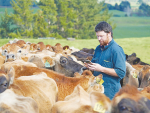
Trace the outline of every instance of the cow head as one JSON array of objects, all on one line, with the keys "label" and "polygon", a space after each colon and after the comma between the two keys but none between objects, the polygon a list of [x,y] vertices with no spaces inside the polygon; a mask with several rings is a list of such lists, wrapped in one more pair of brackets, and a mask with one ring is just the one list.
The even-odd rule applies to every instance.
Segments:
[{"label": "cow head", "polygon": [[126,58],[127,62],[131,64],[131,65],[135,65],[139,63],[140,62],[140,58],[136,57],[136,53],[132,53],[131,55],[126,56]]},{"label": "cow head", "polygon": [[93,92],[94,91],[101,92],[99,93],[104,93],[104,86],[102,85],[104,81],[103,82],[102,75],[102,74],[99,75],[95,77],[90,70],[84,70],[82,74],[82,75],[76,72],[75,74],[74,72],[74,77],[79,78],[84,77],[84,79],[88,79],[89,83],[88,81],[88,85],[89,85],[86,91],[89,93]]},{"label": "cow head", "polygon": [[0,112],[3,113],[17,113],[21,112],[28,113],[30,111],[32,113],[37,113],[39,112],[39,108],[35,100],[30,97],[25,97],[21,95],[19,95],[13,92],[13,90],[9,89],[6,90],[6,91],[0,94],[0,100],[1,98],[0,105]]},{"label": "cow head", "polygon": [[90,93],[90,99],[93,110],[97,113],[110,113],[111,107],[111,101],[105,94],[95,91],[94,91]]},{"label": "cow head", "polygon": [[138,76],[139,82],[139,87],[142,88],[149,86],[150,86],[150,66],[146,65],[146,67],[145,65],[139,73],[139,78]]},{"label": "cow head", "polygon": [[52,47],[53,51],[57,54],[62,53],[63,52],[63,48],[61,44],[60,43],[56,43],[55,46]]},{"label": "cow head", "polygon": [[48,44],[46,45],[46,49],[52,52],[53,52],[52,46]]},{"label": "cow head", "polygon": [[37,44],[33,43],[30,45],[30,52],[38,51],[37,50]]},{"label": "cow head", "polygon": [[94,50],[95,51],[93,48],[89,49],[88,48],[84,48],[80,50],[90,54],[94,54]]},{"label": "cow head", "polygon": [[1,70],[0,71],[0,93],[4,92],[9,86],[9,85],[13,83],[14,70],[15,69],[11,68],[10,72],[7,74]]},{"label": "cow head", "polygon": [[18,40],[16,43],[19,47],[24,48],[26,46],[26,42],[23,40]]},{"label": "cow head", "polygon": [[123,82],[122,86],[125,86],[126,84],[133,85],[137,87],[139,87],[138,77],[139,73],[139,71],[133,68],[132,65],[127,62],[126,63],[126,74],[124,78],[123,77]]},{"label": "cow head", "polygon": [[[102,85],[104,81],[103,82],[102,75],[101,73],[100,75],[99,75],[95,77],[94,78],[92,82],[91,80],[91,83],[87,91],[89,93],[95,91],[102,93],[104,93],[104,86]],[[87,70],[86,69],[86,71],[87,71]]]},{"label": "cow head", "polygon": [[23,54],[22,48],[20,48],[17,44],[13,43],[14,44],[5,45],[2,49],[2,54],[6,56],[5,62],[12,61],[17,60],[15,59],[20,59],[22,54]]},{"label": "cow head", "polygon": [[77,72],[81,74],[82,74],[83,70],[83,67],[85,67],[80,64],[76,62],[69,56],[64,57],[64,56],[56,54],[58,55],[55,57],[55,62],[54,71],[64,74],[66,75],[64,76],[73,77],[74,73]]},{"label": "cow head", "polygon": [[126,58],[127,62],[131,64],[132,65],[138,65],[136,64],[145,65],[150,65],[150,64],[140,61],[142,60],[136,56],[136,53],[132,53],[131,55],[126,55]]},{"label": "cow head", "polygon": [[146,87],[142,90],[140,91],[142,94],[143,95],[147,98],[150,99],[150,86],[149,86],[147,87]]},{"label": "cow head", "polygon": [[128,85],[125,86],[121,88],[123,89],[120,89],[120,90],[115,96],[112,101],[112,104],[111,113],[149,113],[150,107],[149,108],[150,104],[150,100],[146,98],[138,91],[136,87]]},{"label": "cow head", "polygon": [[87,53],[83,51],[79,51],[71,53],[73,55],[77,57],[77,59],[84,58],[85,58],[85,59],[89,57],[93,57],[93,54]]},{"label": "cow head", "polygon": [[49,57],[51,56],[45,55],[42,56],[42,53],[41,56],[39,54],[35,54],[35,55],[30,56],[28,60],[28,62],[31,62],[37,65],[37,67],[43,68],[52,69],[55,64],[55,63],[53,59],[54,58]]}]

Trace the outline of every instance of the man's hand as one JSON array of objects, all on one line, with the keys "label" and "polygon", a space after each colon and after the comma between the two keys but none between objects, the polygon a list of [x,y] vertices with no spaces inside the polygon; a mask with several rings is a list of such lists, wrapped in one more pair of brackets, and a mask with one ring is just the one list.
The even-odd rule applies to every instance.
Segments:
[{"label": "man's hand", "polygon": [[102,72],[112,76],[118,77],[118,76],[114,69],[112,68],[108,68],[104,67],[97,63],[89,63],[91,64],[84,63],[85,65],[84,66],[88,68],[90,69],[88,70],[95,71]]},{"label": "man's hand", "polygon": [[96,71],[103,72],[103,69],[104,67],[97,63],[93,63],[91,64],[87,64],[87,67],[92,71]]}]

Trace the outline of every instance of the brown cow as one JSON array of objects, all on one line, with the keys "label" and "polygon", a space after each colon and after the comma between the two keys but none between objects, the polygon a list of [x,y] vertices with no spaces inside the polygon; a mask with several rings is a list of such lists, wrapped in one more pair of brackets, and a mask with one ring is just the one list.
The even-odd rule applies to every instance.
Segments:
[{"label": "brown cow", "polygon": [[52,52],[53,52],[53,51],[52,47],[54,47],[48,44],[46,45],[46,49]]},{"label": "brown cow", "polygon": [[16,61],[8,62],[4,63],[1,67],[1,70],[7,73],[8,73],[11,68],[12,67],[24,65],[24,66],[37,67],[34,63],[26,62],[22,60],[14,60]]},{"label": "brown cow", "polygon": [[76,56],[77,59],[83,62],[85,62],[83,61],[87,59],[92,60],[93,56],[93,54],[87,53],[83,51],[79,51],[71,53],[71,54],[75,56]]},{"label": "brown cow", "polygon": [[146,65],[141,69],[141,71],[139,73],[139,77],[138,77],[140,85],[139,83],[139,86],[140,88],[144,88],[145,87],[150,86],[150,66]]},{"label": "brown cow", "polygon": [[94,50],[95,51],[93,48],[89,49],[88,48],[84,48],[80,50],[90,54],[94,54]]},{"label": "brown cow", "polygon": [[140,91],[142,94],[143,95],[147,98],[150,99],[150,86],[149,86],[147,87],[146,87],[142,90]]},{"label": "brown cow", "polygon": [[52,47],[53,51],[57,54],[59,53],[63,53],[63,48],[61,44],[60,43],[56,43],[55,46]]},{"label": "brown cow", "polygon": [[1,70],[1,66],[5,63],[5,56],[0,56],[0,68]]},{"label": "brown cow", "polygon": [[7,89],[6,91],[0,94],[0,113],[29,113],[30,110],[30,113],[39,113],[38,106],[35,100],[34,100],[30,97],[26,97],[15,94],[11,89]]},{"label": "brown cow", "polygon": [[54,60],[51,56],[43,54],[35,54],[31,55],[28,59],[28,63],[29,62],[33,63],[37,65],[37,67],[44,68],[53,68],[55,64],[55,61]]},{"label": "brown cow", "polygon": [[127,84],[132,85],[138,88],[139,87],[139,83],[138,78],[139,71],[133,68],[132,65],[127,62],[126,63],[126,74],[124,78],[123,77],[123,82],[122,86],[125,86]]},{"label": "brown cow", "polygon": [[15,43],[11,44],[7,45],[7,44],[2,47],[3,55],[6,56],[5,62],[17,60],[15,59],[21,59],[21,55],[22,55],[26,54],[26,50],[21,48]]},{"label": "brown cow", "polygon": [[[96,113],[98,112],[93,110],[95,110],[93,107],[95,103],[103,99],[101,99],[98,97],[102,94],[101,93],[96,91],[97,92],[93,92],[91,93],[93,94],[88,94],[80,85],[77,85],[74,89],[73,93],[69,95],[66,97],[65,97],[64,101],[60,101],[56,102],[54,106],[52,108],[52,113]],[[104,96],[106,97],[102,96],[104,97],[103,100],[106,100],[104,99],[108,97]],[[94,95],[97,93],[98,93],[98,95]],[[91,95],[91,99],[90,96],[90,95]]]},{"label": "brown cow", "polygon": [[150,64],[146,63],[141,61],[140,58],[139,59],[136,55],[136,53],[132,53],[131,55],[126,55],[127,62],[131,64],[132,65],[138,65],[136,64],[141,65],[150,65]]},{"label": "brown cow", "polygon": [[37,73],[44,72],[47,74],[48,78],[49,77],[53,79],[54,79],[57,84],[59,92],[58,95],[58,100],[63,100],[65,97],[73,92],[75,85],[76,87],[79,83],[83,88],[83,89],[87,91],[88,89],[91,85],[92,84],[97,84],[95,80],[95,76],[93,76],[91,72],[87,70],[86,69],[87,73],[86,71],[87,74],[82,76],[79,78],[71,77],[67,77],[64,75],[51,70],[46,69],[42,68],[26,66],[16,66],[14,67],[15,71],[15,78],[17,78],[21,76],[26,76],[33,75],[36,71]]},{"label": "brown cow", "polygon": [[[2,84],[0,88],[1,93],[5,92],[5,90],[9,87],[15,94],[20,95],[25,97],[29,97],[33,98],[36,102],[38,106],[39,110],[39,113],[49,113],[51,110],[51,108],[53,105],[57,100],[58,89],[55,81],[47,76],[44,72],[36,72],[33,74],[29,76],[23,76],[16,78],[13,80],[13,77],[16,76],[16,73],[15,73],[13,68],[11,68],[10,73],[9,71],[8,75],[4,74],[5,73],[0,74],[1,75],[0,78]],[[19,71],[18,69],[17,71]],[[7,79],[8,77],[8,81]],[[11,82],[13,81],[13,83]]]},{"label": "brown cow", "polygon": [[57,55],[56,57],[53,57],[55,62],[54,69],[54,71],[64,74],[66,75],[64,76],[73,77],[74,73],[77,72],[81,74],[82,74],[84,66],[73,60],[72,57],[68,56],[65,57],[61,55]]},{"label": "brown cow", "polygon": [[21,48],[24,48],[26,46],[26,42],[23,40],[19,40],[15,43]]},{"label": "brown cow", "polygon": [[111,113],[150,113],[150,100],[149,100],[142,95],[137,89],[136,87],[128,85],[125,86],[121,88],[123,89],[120,89],[120,90],[115,96],[112,101],[111,106]]}]

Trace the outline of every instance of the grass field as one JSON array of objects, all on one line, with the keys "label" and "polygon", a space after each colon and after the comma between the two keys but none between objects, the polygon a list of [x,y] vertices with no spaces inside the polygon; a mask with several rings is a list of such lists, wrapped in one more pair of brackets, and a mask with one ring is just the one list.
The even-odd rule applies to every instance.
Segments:
[{"label": "grass field", "polygon": [[146,37],[150,37],[150,17],[112,17],[111,19],[115,24],[116,22],[117,27],[115,28],[113,32],[114,32],[114,38],[135,38]]},{"label": "grass field", "polygon": [[[138,56],[141,60],[142,61],[150,64],[150,46],[149,41],[150,43],[150,37],[144,37],[142,38],[126,38],[118,39],[114,39],[124,50],[125,53],[129,55],[133,53],[134,51],[137,55],[137,58]],[[94,50],[99,43],[95,37],[95,39],[91,39],[87,40],[86,39],[82,40],[68,41],[69,40],[60,39],[56,40],[40,39],[23,39],[27,42],[28,41],[33,43],[37,43],[41,41],[43,41],[45,45],[48,44],[52,45],[53,47],[56,43],[60,43],[62,46],[69,45],[71,48],[72,46],[79,49],[86,48],[94,48]],[[9,39],[0,39],[0,47],[5,44],[8,43]]]}]

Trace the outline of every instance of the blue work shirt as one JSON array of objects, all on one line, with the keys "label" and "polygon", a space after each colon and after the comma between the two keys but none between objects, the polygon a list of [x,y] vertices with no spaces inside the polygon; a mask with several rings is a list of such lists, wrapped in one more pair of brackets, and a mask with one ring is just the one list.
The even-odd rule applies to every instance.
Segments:
[{"label": "blue work shirt", "polygon": [[104,84],[103,82],[104,90],[104,94],[112,100],[115,95],[119,90],[121,87],[120,81],[123,77],[124,78],[126,71],[126,63],[125,65],[126,59],[125,54],[122,48],[122,47],[119,46],[114,40],[113,38],[112,40],[108,45],[103,47],[99,45],[96,47],[94,55],[92,60],[90,60],[94,63],[97,63],[104,67],[111,68],[113,68],[117,74],[118,76],[119,77],[115,77],[101,72],[95,71],[94,72],[94,76],[98,76],[100,74],[104,75],[103,76]]}]

